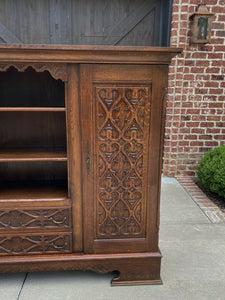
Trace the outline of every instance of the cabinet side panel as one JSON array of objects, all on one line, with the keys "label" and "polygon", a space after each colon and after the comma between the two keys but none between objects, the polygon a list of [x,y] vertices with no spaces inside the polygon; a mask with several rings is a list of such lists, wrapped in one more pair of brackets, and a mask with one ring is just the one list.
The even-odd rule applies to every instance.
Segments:
[{"label": "cabinet side panel", "polygon": [[83,224],[82,215],[82,184],[81,155],[81,140],[80,111],[79,88],[79,79],[78,72],[79,68],[78,65],[69,65],[68,68],[69,80],[67,86],[66,108],[67,114],[67,128],[68,150],[68,180],[69,196],[72,200],[73,239],[73,252],[82,252],[83,248],[83,237],[82,222]]},{"label": "cabinet side panel", "polygon": [[156,247],[158,243],[159,217],[160,205],[159,207],[160,199],[161,178],[162,172],[162,158],[163,146],[164,128],[165,106],[167,88],[168,66],[158,65],[153,67],[153,78],[152,83],[153,87],[152,94],[153,102],[152,100],[151,115],[151,123],[150,138],[151,152],[148,169],[150,170],[149,182],[148,189],[150,193],[149,202],[148,200],[147,210],[152,217],[147,219],[147,227],[156,233],[156,238],[155,243]]},{"label": "cabinet side panel", "polygon": [[[156,188],[157,186],[157,192],[156,190],[157,196],[156,195],[157,202],[156,200],[157,206],[157,212],[155,215],[157,219],[155,223],[157,227],[156,230],[157,232],[159,230],[160,216],[160,198],[161,186],[162,166],[163,148],[164,142],[165,120],[166,101],[167,97],[168,75],[168,66],[166,65],[153,66],[153,75],[154,93],[153,97],[158,101],[155,101],[155,108],[153,108],[157,115],[159,116],[160,122],[155,121],[152,125],[152,129],[156,132],[161,133],[157,136],[155,135],[156,152],[152,157],[152,163],[154,159],[155,164],[156,162],[156,167],[155,167],[158,172],[156,172],[157,183]],[[153,182],[150,183],[154,186]],[[157,161],[156,156],[158,159]]]}]

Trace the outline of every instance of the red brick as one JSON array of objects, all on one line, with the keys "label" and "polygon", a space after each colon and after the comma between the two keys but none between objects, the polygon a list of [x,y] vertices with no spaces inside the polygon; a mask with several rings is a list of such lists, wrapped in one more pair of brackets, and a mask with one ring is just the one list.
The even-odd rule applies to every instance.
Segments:
[{"label": "red brick", "polygon": [[218,146],[218,142],[214,141],[206,141],[205,144],[205,146],[213,147]]},{"label": "red brick", "polygon": [[212,80],[224,80],[224,76],[222,75],[212,75]]},{"label": "red brick", "polygon": [[205,121],[206,120],[206,116],[198,115],[192,115],[191,120],[194,121]]},{"label": "red brick", "polygon": [[197,136],[195,135],[184,135],[184,139],[187,140],[187,139],[190,140],[197,140]]},{"label": "red brick", "polygon": [[218,4],[218,0],[206,0],[203,2],[207,5],[214,5]]},{"label": "red brick", "polygon": [[186,126],[189,127],[198,127],[200,123],[198,122],[186,122]]},{"label": "red brick", "polygon": [[173,14],[172,19],[172,28],[173,26],[174,21],[178,21],[179,19],[179,15],[177,14]]},{"label": "red brick", "polygon": [[212,8],[212,12],[216,14],[218,13],[225,14],[225,8],[220,6],[221,7],[217,6],[213,6]]},{"label": "red brick", "polygon": [[213,67],[225,67],[225,61],[221,60],[212,60],[211,65]]},{"label": "red brick", "polygon": [[185,60],[184,64],[190,66],[194,66],[195,64],[195,60]]},{"label": "red brick", "polygon": [[[204,68],[196,67],[192,67],[191,70],[192,73],[203,73],[204,72]],[[211,73],[210,71],[209,73]]]},{"label": "red brick", "polygon": [[174,4],[173,7],[173,11],[172,9],[173,13],[178,12],[179,12],[179,7]]},{"label": "red brick", "polygon": [[216,126],[219,127],[225,127],[225,122],[216,122]]},{"label": "red brick", "polygon": [[[225,45],[217,45],[219,46],[215,46],[215,51],[218,52],[225,52]],[[225,20],[224,19],[224,21],[225,21]]]},{"label": "red brick", "polygon": [[209,133],[215,134],[216,133],[220,133],[220,129],[216,128],[207,128],[206,133],[209,134],[207,133],[211,134]]},{"label": "red brick", "polygon": [[222,59],[223,58],[223,54],[221,53],[208,53],[208,59]]},{"label": "red brick", "polygon": [[221,38],[215,37],[217,38],[212,38],[211,41],[212,44],[216,44],[219,45],[223,44],[224,40],[225,39]]},{"label": "red brick", "polygon": [[189,146],[189,142],[187,141],[180,141],[179,145],[182,146]]},{"label": "red brick", "polygon": [[207,60],[197,60],[195,63],[196,67],[205,66],[203,67],[208,67],[210,64],[211,63]]},{"label": "red brick", "polygon": [[184,74],[183,76],[183,80],[194,80],[194,75],[192,74]]},{"label": "red brick", "polygon": [[180,128],[180,133],[190,133],[190,128],[187,128],[183,127],[185,128]]},{"label": "red brick", "polygon": [[195,89],[195,94],[206,94],[208,90],[206,89]]},{"label": "red brick", "polygon": [[201,45],[199,47],[199,51],[205,51],[209,52],[212,51],[213,47],[210,45],[203,45],[205,46]]},{"label": "red brick", "polygon": [[212,25],[212,29],[224,29],[224,24],[223,23],[213,22]]},{"label": "red brick", "polygon": [[212,140],[212,135],[203,135],[199,136],[199,139],[202,140]]},{"label": "red brick", "polygon": [[199,141],[191,141],[190,144],[190,146],[203,146],[203,142]]},{"label": "red brick", "polygon": [[191,129],[192,134],[193,133],[200,134],[204,134],[205,130],[203,129],[198,128],[195,128]]},{"label": "red brick", "polygon": [[200,52],[196,52],[192,54],[192,58],[199,58],[206,59],[206,53],[200,53],[202,52],[198,53]]},{"label": "red brick", "polygon": [[214,88],[219,87],[219,83],[214,81],[215,82],[206,82],[204,86],[207,87],[216,87]]},{"label": "red brick", "polygon": [[221,69],[217,68],[213,67],[215,68],[208,68],[206,69],[206,73],[217,73],[218,74],[220,70]]},{"label": "red brick", "polygon": [[225,0],[204,0],[210,12],[213,10],[217,12],[213,18],[211,44],[200,45],[189,45],[190,37],[190,25],[189,16],[195,11],[201,0],[174,0],[173,7],[173,20],[177,19],[172,25],[172,34],[171,45],[185,48],[183,53],[172,60],[173,65],[170,69],[169,86],[169,93],[167,104],[168,112],[166,118],[165,156],[167,159],[164,163],[164,169],[170,177],[176,174],[195,176],[196,166],[200,159],[203,153],[224,142],[225,138],[225,78],[224,74],[225,66],[225,15]]},{"label": "red brick", "polygon": [[201,74],[197,74],[199,75],[196,75],[196,79],[199,80],[209,80],[210,79],[210,75]]},{"label": "red brick", "polygon": [[209,108],[222,108],[223,107],[223,103],[219,102],[220,103],[216,102],[213,102],[215,103],[209,103]]},{"label": "red brick", "polygon": [[187,109],[186,112],[188,114],[199,114],[200,113],[200,109]]},{"label": "red brick", "polygon": [[221,116],[223,113],[224,115],[224,110],[222,109],[216,109],[216,113]]},{"label": "red brick", "polygon": [[223,37],[225,37],[225,31],[217,31],[216,36]]},{"label": "red brick", "polygon": [[217,96],[205,95],[207,96],[203,96],[203,100],[206,101],[216,101],[218,97]]},{"label": "red brick", "polygon": [[213,127],[214,125],[214,123],[212,122],[201,122],[200,127]]},{"label": "red brick", "polygon": [[225,135],[216,135],[213,137],[217,140],[224,140],[225,139]]},{"label": "red brick", "polygon": [[213,116],[207,116],[207,121],[220,121],[221,117],[219,116],[215,116],[217,115]]}]

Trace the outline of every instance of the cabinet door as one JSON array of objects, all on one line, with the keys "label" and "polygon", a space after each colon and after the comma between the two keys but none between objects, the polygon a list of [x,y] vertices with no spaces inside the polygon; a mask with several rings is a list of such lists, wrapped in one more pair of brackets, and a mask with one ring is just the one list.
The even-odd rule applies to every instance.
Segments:
[{"label": "cabinet door", "polygon": [[80,66],[80,83],[82,128],[83,182],[84,249],[85,253],[106,253],[158,251],[158,209],[161,169],[162,136],[165,87],[167,83],[167,66],[107,65],[85,65]]}]

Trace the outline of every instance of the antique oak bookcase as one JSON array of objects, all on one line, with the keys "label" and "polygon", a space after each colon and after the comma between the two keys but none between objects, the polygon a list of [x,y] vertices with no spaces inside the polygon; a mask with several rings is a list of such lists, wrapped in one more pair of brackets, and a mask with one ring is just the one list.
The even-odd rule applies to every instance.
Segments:
[{"label": "antique oak bookcase", "polygon": [[94,46],[12,45],[0,45],[0,272],[19,272],[51,270],[91,270],[102,273],[118,271],[119,275],[113,279],[112,284],[161,284],[160,273],[161,254],[158,246],[160,185],[163,139],[164,115],[167,85],[168,66],[173,56],[180,52],[180,49],[170,48]]}]

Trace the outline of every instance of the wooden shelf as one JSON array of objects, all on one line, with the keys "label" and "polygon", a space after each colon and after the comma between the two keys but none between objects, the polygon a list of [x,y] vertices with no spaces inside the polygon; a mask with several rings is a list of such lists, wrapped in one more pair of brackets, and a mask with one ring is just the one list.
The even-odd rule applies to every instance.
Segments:
[{"label": "wooden shelf", "polygon": [[0,112],[5,112],[3,111],[12,112],[43,112],[47,111],[56,112],[65,112],[65,107],[0,107]]},{"label": "wooden shelf", "polygon": [[20,200],[18,201],[26,200],[24,201],[45,200],[64,200],[68,198],[68,194],[66,185],[56,181],[57,182],[47,184],[43,183],[31,183],[25,182],[20,184],[20,186],[17,182],[16,184],[13,183],[0,186],[0,202],[3,201],[7,200],[16,201]]},{"label": "wooden shelf", "polygon": [[13,162],[34,161],[67,161],[67,155],[66,151],[60,150],[52,150],[42,149],[38,150],[16,149],[3,149],[5,150],[0,150],[0,162]]}]

